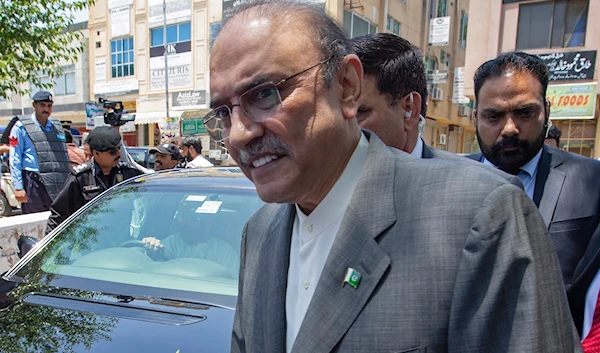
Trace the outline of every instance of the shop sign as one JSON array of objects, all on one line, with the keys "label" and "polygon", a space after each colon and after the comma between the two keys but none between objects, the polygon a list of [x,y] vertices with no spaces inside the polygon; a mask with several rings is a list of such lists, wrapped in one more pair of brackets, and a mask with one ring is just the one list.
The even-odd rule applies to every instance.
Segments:
[{"label": "shop sign", "polygon": [[429,45],[434,46],[445,46],[449,44],[450,30],[450,21],[451,17],[443,17],[433,18],[430,20],[429,39]]},{"label": "shop sign", "polygon": [[139,88],[139,84],[137,79],[133,79],[129,80],[122,80],[107,82],[98,82],[94,83],[94,96],[101,96],[105,95],[110,96],[124,95],[124,94],[137,92]]},{"label": "shop sign", "polygon": [[206,90],[195,91],[191,91],[172,92],[172,106],[176,107],[199,106],[206,105]]},{"label": "shop sign", "polygon": [[464,95],[464,90],[465,68],[463,67],[456,67],[455,70],[454,80],[453,95],[453,104],[465,104],[469,103],[470,99]]},{"label": "shop sign", "polygon": [[588,83],[584,84],[549,85],[545,96],[550,103],[550,118],[555,120],[564,119],[593,119],[596,105],[596,89],[597,83]]},{"label": "shop sign", "polygon": [[196,135],[207,134],[207,130],[204,126],[203,121],[202,119],[190,119],[188,120],[183,120],[181,121],[182,127],[182,135],[185,136],[192,136]]},{"label": "shop sign", "polygon": [[[165,0],[166,6],[165,12],[166,14],[166,21],[167,25],[191,21],[192,9],[192,4],[191,0]],[[163,26],[163,0],[148,0],[148,26],[151,28]]]},{"label": "shop sign", "polygon": [[547,66],[550,74],[549,79],[550,81],[573,80],[594,80],[594,73],[596,57],[596,51],[581,51],[579,52],[562,52],[537,55],[543,60]]},{"label": "shop sign", "polygon": [[[167,44],[169,89],[177,89],[192,87],[192,64],[191,41]],[[150,89],[153,91],[165,91],[165,75],[164,48],[162,46],[150,48]]]},{"label": "shop sign", "polygon": [[427,83],[430,84],[442,84],[447,83],[449,76],[449,74],[447,70],[428,70],[427,73]]}]

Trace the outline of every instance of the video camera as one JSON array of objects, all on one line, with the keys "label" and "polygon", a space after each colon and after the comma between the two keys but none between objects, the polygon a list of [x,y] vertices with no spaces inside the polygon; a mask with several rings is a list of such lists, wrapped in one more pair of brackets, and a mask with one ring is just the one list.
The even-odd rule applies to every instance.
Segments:
[{"label": "video camera", "polygon": [[99,103],[103,104],[103,108],[107,110],[104,114],[104,123],[109,124],[116,127],[121,126],[128,122],[135,121],[135,114],[130,115],[126,113],[128,112],[123,110],[123,103],[120,101],[110,101],[103,98],[99,98]]}]

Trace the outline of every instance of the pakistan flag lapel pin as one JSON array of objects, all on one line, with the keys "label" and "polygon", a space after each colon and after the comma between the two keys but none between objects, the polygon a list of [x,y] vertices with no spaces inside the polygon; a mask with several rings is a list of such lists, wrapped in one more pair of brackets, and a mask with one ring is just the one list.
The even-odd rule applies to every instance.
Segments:
[{"label": "pakistan flag lapel pin", "polygon": [[361,274],[353,269],[349,267],[346,272],[343,283],[343,287],[347,283],[353,287],[357,289],[359,285],[361,280]]}]

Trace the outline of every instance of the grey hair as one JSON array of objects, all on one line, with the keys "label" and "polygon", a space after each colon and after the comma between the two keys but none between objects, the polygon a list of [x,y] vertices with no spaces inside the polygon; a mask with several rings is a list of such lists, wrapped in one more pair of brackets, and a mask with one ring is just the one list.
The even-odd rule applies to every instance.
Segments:
[{"label": "grey hair", "polygon": [[314,33],[315,45],[322,54],[324,60],[329,60],[325,64],[325,72],[324,76],[327,87],[330,88],[342,60],[346,55],[354,53],[352,43],[340,23],[326,13],[325,8],[303,0],[240,0],[235,2],[232,10],[224,20],[222,28],[225,28],[230,21],[241,16],[276,18],[282,21],[294,21],[303,20]]}]

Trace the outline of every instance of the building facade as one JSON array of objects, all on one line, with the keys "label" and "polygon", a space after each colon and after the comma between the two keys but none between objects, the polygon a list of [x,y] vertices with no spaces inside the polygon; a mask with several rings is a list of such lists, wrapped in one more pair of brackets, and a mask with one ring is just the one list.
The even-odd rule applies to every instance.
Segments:
[{"label": "building facade", "polygon": [[[100,97],[114,101],[121,101],[127,112],[136,114],[135,122],[121,128],[128,134],[133,134],[134,138],[126,140],[131,145],[153,145],[180,135],[180,119],[184,112],[205,109],[208,83],[208,13],[206,1],[190,0],[166,0],[166,34],[164,28],[162,0],[97,0],[89,12],[90,93],[89,100],[97,101]],[[167,54],[167,75],[165,75],[165,37]],[[165,76],[168,76],[168,100],[166,93]],[[94,124],[91,118],[87,123]]]},{"label": "building facade", "polygon": [[480,65],[504,52],[518,50],[538,55],[547,63],[550,74],[550,84],[545,96],[551,103],[551,120],[562,132],[560,148],[592,158],[600,158],[600,130],[598,126],[599,109],[598,96],[600,89],[597,84],[600,72],[600,67],[596,64],[597,52],[600,47],[600,22],[590,21],[592,14],[600,13],[600,0],[479,0],[470,2],[470,13],[475,15],[469,25],[466,68],[465,94],[474,100],[473,74]]},{"label": "building facade", "polygon": [[473,153],[477,148],[475,130],[471,112],[472,102],[462,94],[469,18],[469,0],[328,0],[325,4],[327,10],[341,22],[351,37],[380,32],[393,33],[406,39],[421,49],[425,60],[425,65],[428,72],[428,88],[429,94],[426,124],[423,138],[427,144],[443,150],[459,153]]},{"label": "building facade", "polygon": [[[83,52],[79,54],[77,62],[71,63],[62,63],[63,74],[54,83],[53,89],[45,89],[53,93],[54,100],[52,117],[62,120],[67,120],[72,122],[72,127],[85,131],[85,120],[86,114],[85,109],[86,103],[89,98],[89,79],[88,50],[86,46]],[[14,94],[8,99],[0,100],[0,125],[6,125],[15,115],[31,115],[33,112],[31,97],[41,88],[30,85],[31,91],[30,96],[21,96]],[[89,33],[86,22],[73,25],[69,30],[80,30],[83,35],[81,40],[87,45]],[[42,76],[41,79],[43,83],[49,83],[49,77]]]}]

